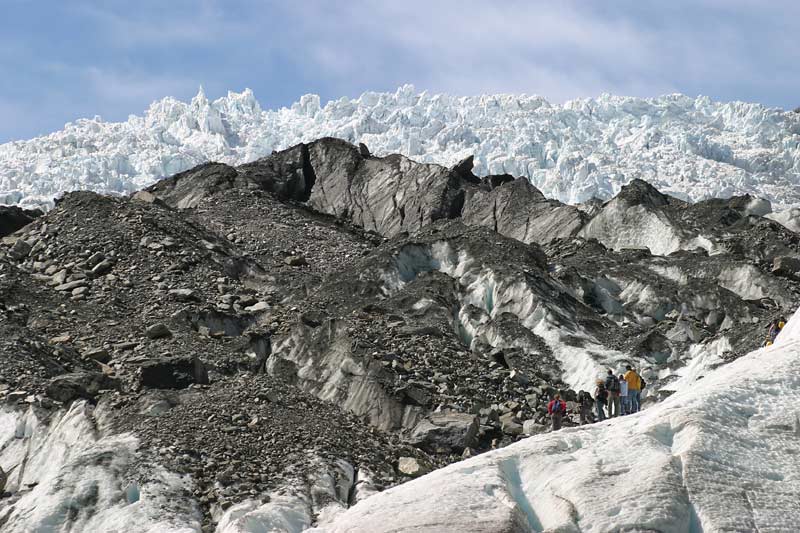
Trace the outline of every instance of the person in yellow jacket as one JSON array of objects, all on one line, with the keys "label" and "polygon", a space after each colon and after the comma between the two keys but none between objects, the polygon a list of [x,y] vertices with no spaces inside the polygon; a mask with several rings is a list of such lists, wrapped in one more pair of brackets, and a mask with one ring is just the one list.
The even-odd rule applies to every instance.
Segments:
[{"label": "person in yellow jacket", "polygon": [[627,364],[626,368],[626,372],[623,376],[628,385],[628,403],[629,409],[628,413],[630,414],[638,412],[640,408],[641,390],[641,378],[631,366]]}]

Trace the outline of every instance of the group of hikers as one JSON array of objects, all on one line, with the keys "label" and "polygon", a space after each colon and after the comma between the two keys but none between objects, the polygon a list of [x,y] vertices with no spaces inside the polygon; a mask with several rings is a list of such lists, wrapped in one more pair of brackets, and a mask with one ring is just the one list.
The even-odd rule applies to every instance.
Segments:
[{"label": "group of hikers", "polygon": [[786,320],[783,316],[775,319],[770,323],[768,327],[767,336],[762,346],[763,347],[772,345],[783,328],[785,326]]},{"label": "group of hikers", "polygon": [[[646,381],[628,364],[625,373],[618,376],[610,368],[605,379],[598,379],[593,395],[585,391],[580,391],[577,400],[577,407],[581,424],[586,424],[592,422],[592,418],[599,421],[618,416],[636,413],[640,410],[642,392],[646,385]],[[567,413],[567,404],[557,392],[549,403],[547,409],[552,421],[552,429],[558,431],[561,427],[563,418]],[[592,411],[593,407],[595,409],[594,418]]]}]

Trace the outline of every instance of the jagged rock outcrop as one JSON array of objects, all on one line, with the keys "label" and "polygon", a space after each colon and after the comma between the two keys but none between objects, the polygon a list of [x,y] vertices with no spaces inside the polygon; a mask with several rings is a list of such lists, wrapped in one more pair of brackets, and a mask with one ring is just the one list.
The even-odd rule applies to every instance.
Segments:
[{"label": "jagged rock outcrop", "polygon": [[527,179],[516,179],[496,185],[490,189],[474,187],[467,195],[461,218],[466,224],[486,226],[503,235],[528,243],[533,242],[543,244],[557,238],[569,237],[576,234],[583,226],[587,217],[578,209],[553,200],[547,200]]},{"label": "jagged rock outcrop", "polygon": [[6,206],[0,205],[0,238],[4,237],[13,233],[28,224],[36,218],[42,215],[42,211],[38,209],[25,209],[15,206]]},{"label": "jagged rock outcrop", "polygon": [[115,380],[100,372],[76,372],[57,376],[49,383],[45,392],[52,399],[63,403],[67,403],[77,399],[81,399],[94,400],[102,390],[117,390],[120,386]]}]

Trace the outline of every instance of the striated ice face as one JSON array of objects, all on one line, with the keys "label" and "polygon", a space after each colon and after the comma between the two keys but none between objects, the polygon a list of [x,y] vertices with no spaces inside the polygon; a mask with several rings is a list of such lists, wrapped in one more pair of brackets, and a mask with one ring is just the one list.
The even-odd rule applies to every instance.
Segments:
[{"label": "striated ice face", "polygon": [[416,92],[412,86],[403,86],[394,93],[365,93],[353,101],[344,98],[321,105],[318,95],[305,95],[289,108],[262,110],[250,89],[210,101],[201,90],[188,104],[169,97],[153,103],[143,117],[132,116],[124,123],[106,123],[98,117],[67,124],[63,130],[39,138],[0,145],[0,203],[47,206],[60,192],[79,189],[123,194],[208,160],[239,165],[295,144],[329,136],[367,144],[374,154],[402,153],[420,161],[451,165],[469,155],[475,155],[475,172],[480,175],[506,173],[526,177],[547,196],[569,203],[583,202],[594,196],[607,199],[633,178],[644,178],[662,191],[691,201],[748,193],[768,199],[779,209],[800,202],[800,114],[755,104],[712,102],[709,98],[672,95],[646,99],[606,95],[554,105],[535,95],[486,95],[466,98]]}]

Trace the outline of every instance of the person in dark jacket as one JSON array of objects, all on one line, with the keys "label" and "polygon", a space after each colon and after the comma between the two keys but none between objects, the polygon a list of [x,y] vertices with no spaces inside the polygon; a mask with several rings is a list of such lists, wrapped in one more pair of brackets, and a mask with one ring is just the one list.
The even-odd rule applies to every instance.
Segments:
[{"label": "person in dark jacket", "polygon": [[605,382],[605,388],[608,394],[608,412],[609,418],[616,417],[621,415],[620,387],[620,383],[614,374],[613,370],[609,369],[607,375]]},{"label": "person in dark jacket", "polygon": [[581,425],[585,425],[594,421],[591,414],[592,408],[594,404],[594,400],[589,392],[581,390],[578,395],[579,412]]},{"label": "person in dark jacket", "polygon": [[552,421],[552,430],[555,431],[561,429],[561,424],[563,416],[566,415],[566,403],[561,399],[560,394],[556,393],[553,398],[549,403],[547,409]]},{"label": "person in dark jacket", "polygon": [[605,415],[604,408],[607,404],[608,394],[605,388],[604,381],[599,379],[597,382],[597,386],[595,390],[594,396],[595,398],[598,422],[605,420],[606,416]]}]

